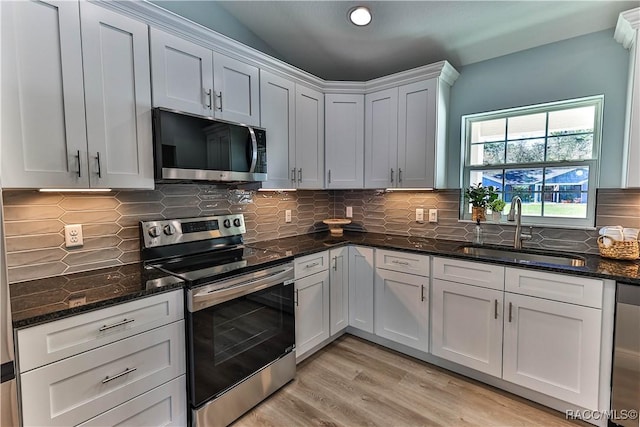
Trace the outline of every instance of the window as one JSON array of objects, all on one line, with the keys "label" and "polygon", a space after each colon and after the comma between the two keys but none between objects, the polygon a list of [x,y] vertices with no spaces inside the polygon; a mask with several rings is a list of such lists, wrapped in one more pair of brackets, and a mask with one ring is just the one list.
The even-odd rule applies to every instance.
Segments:
[{"label": "window", "polygon": [[[509,211],[511,198],[517,194],[523,201],[523,223],[544,225],[563,225],[593,227],[595,214],[595,193],[598,175],[603,96],[585,98],[464,116],[462,120],[464,151],[464,164],[462,170],[463,189],[481,182],[485,186],[494,186],[506,203],[505,212]],[[471,207],[461,202],[461,219],[471,219]]]}]

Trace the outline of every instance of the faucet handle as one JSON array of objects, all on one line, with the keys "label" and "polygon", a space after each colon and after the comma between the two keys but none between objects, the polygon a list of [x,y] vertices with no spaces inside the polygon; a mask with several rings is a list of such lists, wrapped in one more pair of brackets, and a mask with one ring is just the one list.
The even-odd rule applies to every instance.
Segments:
[{"label": "faucet handle", "polygon": [[520,239],[523,240],[531,240],[533,236],[532,233],[533,228],[531,225],[529,228],[529,234],[521,233],[520,235]]}]

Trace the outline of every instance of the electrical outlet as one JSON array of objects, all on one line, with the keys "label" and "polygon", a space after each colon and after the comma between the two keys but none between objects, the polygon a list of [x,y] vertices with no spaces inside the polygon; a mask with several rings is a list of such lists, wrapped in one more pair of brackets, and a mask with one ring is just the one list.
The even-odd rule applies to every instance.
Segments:
[{"label": "electrical outlet", "polygon": [[286,209],[288,210],[285,210],[285,221],[286,223],[290,223],[292,220],[292,211],[290,209]]},{"label": "electrical outlet", "polygon": [[82,224],[75,224],[73,225],[65,225],[65,246],[68,248],[83,246],[83,239]]},{"label": "electrical outlet", "polygon": [[83,296],[78,296],[70,297],[68,301],[69,308],[71,308],[79,306],[86,304],[86,296],[82,295]]},{"label": "electrical outlet", "polygon": [[416,208],[415,217],[416,222],[422,223],[424,220],[424,209],[422,208]]},{"label": "electrical outlet", "polygon": [[351,206],[347,206],[346,209],[346,218],[352,218],[353,216],[353,208]]},{"label": "electrical outlet", "polygon": [[436,209],[429,209],[429,222],[434,223],[436,223],[438,220],[438,210]]}]

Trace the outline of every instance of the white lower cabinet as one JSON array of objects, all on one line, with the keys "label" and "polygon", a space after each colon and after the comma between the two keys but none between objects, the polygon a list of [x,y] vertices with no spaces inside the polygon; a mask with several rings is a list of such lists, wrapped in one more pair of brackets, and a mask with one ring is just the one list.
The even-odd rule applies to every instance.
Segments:
[{"label": "white lower cabinet", "polygon": [[601,310],[587,307],[516,294],[505,293],[504,351],[503,379],[580,406],[590,409],[598,409],[598,400],[600,369],[601,325]]},{"label": "white lower cabinet", "polygon": [[300,272],[304,269],[296,269],[295,291],[296,348],[296,359],[301,357],[330,337],[330,304],[329,271],[327,267],[328,253],[323,252],[318,254],[309,255],[295,260],[296,267],[300,265],[307,270],[312,270],[322,264],[321,271],[306,275]]},{"label": "white lower cabinet", "polygon": [[76,425],[167,382],[185,373],[185,354],[184,321],[180,321],[53,363],[30,371],[20,376],[23,422],[25,426],[65,426]]},{"label": "white lower cabinet", "polygon": [[187,404],[186,399],[186,376],[183,375],[146,393],[79,425],[81,427],[121,426],[134,427],[145,427],[149,426],[166,427],[176,427],[185,426]]},{"label": "white lower cabinet", "polygon": [[429,284],[430,262],[429,256],[406,252],[385,250],[376,250],[375,263],[376,267],[375,276],[375,307],[374,314],[376,335],[425,352],[429,351]]},{"label": "white lower cabinet", "polygon": [[375,279],[375,334],[379,336],[422,351],[428,352],[428,342],[429,324],[428,320],[429,302],[429,277],[420,276],[377,268]]},{"label": "white lower cabinet", "polygon": [[433,279],[432,286],[432,304],[431,308],[432,324],[431,350],[434,355],[497,377],[501,377],[502,369],[503,291],[485,288],[437,279]]},{"label": "white lower cabinet", "polygon": [[374,250],[371,248],[352,246],[349,249],[349,326],[371,333],[374,333]]},{"label": "white lower cabinet", "polygon": [[343,247],[330,250],[329,255],[330,271],[329,269],[330,293],[330,335],[333,336],[345,329],[348,325],[349,321],[349,272],[348,257],[349,247]]},{"label": "white lower cabinet", "polygon": [[17,331],[17,344],[18,380],[21,397],[22,422],[24,426],[116,425],[139,426],[186,425],[187,410],[185,377],[186,363],[185,325],[183,318],[183,290],[180,289],[85,313]]}]

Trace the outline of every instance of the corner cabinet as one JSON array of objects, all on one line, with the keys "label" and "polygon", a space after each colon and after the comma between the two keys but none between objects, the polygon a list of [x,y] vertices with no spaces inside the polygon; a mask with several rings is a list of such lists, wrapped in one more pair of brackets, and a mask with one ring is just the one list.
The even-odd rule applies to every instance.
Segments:
[{"label": "corner cabinet", "polygon": [[350,189],[363,188],[364,178],[364,95],[354,94],[326,94],[325,99],[325,164],[326,188],[331,189]]},{"label": "corner cabinet", "polygon": [[349,268],[348,259],[349,247],[345,246],[329,250],[329,258],[330,268],[329,272],[330,290],[330,335],[333,336],[343,331],[348,326],[349,320]]},{"label": "corner cabinet", "polygon": [[420,72],[427,76],[421,80],[367,94],[365,98],[365,143],[364,147],[365,165],[364,188],[445,188],[447,112],[450,87],[459,75],[451,65],[445,61],[428,67]]},{"label": "corner cabinet", "polygon": [[625,48],[630,49],[630,58],[627,97],[627,109],[624,142],[622,188],[640,188],[640,170],[637,166],[640,160],[640,42],[638,33],[640,28],[640,8],[636,8],[620,14],[614,35],[615,39],[622,44]]},{"label": "corner cabinet", "polygon": [[2,2],[2,181],[5,188],[153,188],[151,125],[151,95],[149,71],[148,26],[142,23],[87,2],[26,1],[22,2]]},{"label": "corner cabinet", "polygon": [[259,72],[258,68],[160,30],[151,27],[151,71],[153,82],[153,103],[155,107],[164,107],[195,114],[256,126],[260,124],[259,97]]},{"label": "corner cabinet", "polygon": [[374,249],[366,247],[350,246],[349,249],[349,326],[370,333],[374,333]]}]

